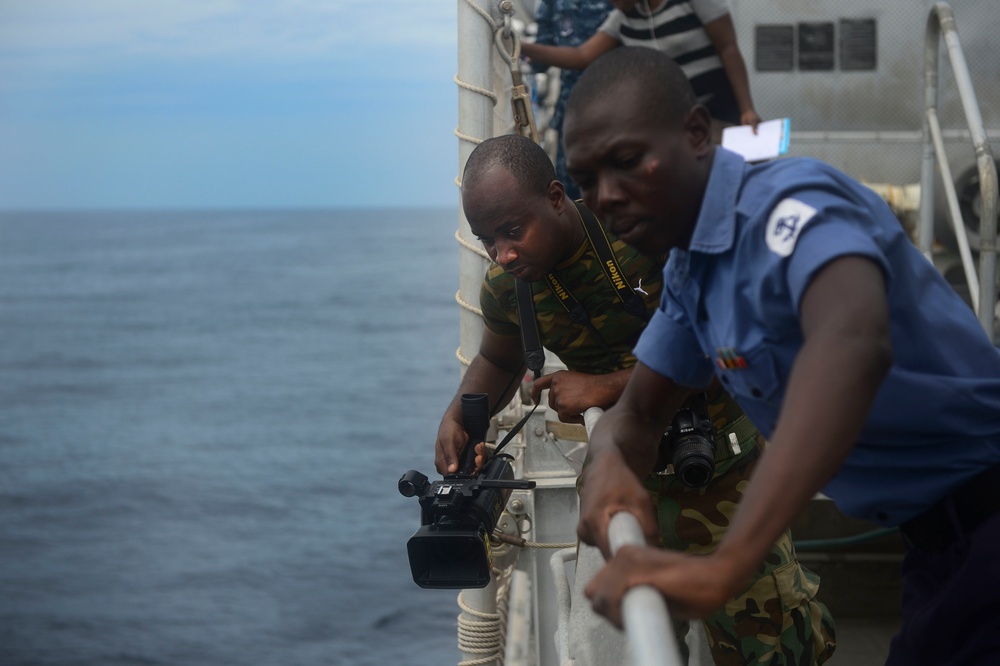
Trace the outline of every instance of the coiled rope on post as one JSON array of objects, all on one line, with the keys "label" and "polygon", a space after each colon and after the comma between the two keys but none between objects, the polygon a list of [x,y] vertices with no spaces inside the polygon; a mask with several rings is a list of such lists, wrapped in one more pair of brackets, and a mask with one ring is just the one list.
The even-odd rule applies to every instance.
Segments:
[{"label": "coiled rope on post", "polygon": [[[464,590],[458,594],[458,604],[463,613],[458,616],[458,648],[464,653],[485,655],[480,658],[461,661],[457,666],[484,666],[488,664],[502,664],[504,660],[507,612],[510,584],[514,566],[512,565],[501,571],[494,569],[493,574],[497,582],[497,613],[485,613],[469,606],[463,599]],[[466,615],[480,619],[472,619]]]},{"label": "coiled rope on post", "polygon": [[[466,240],[461,234],[460,230],[456,230],[455,237],[460,246],[489,260],[489,256],[482,247],[476,246]],[[460,307],[481,317],[483,314],[481,309],[470,303],[463,298],[460,290],[455,293],[455,299]],[[463,365],[468,366],[471,364],[471,360],[466,358],[459,347],[456,351],[456,356]]]},{"label": "coiled rope on post", "polygon": [[[467,90],[481,95],[489,99],[494,108],[498,102],[498,95],[491,90],[471,84],[460,79],[456,73],[453,79],[456,85]],[[502,29],[502,25],[493,19],[490,14],[480,7],[472,0],[465,0],[466,5],[472,9],[487,22],[491,30],[495,32],[498,28]],[[483,141],[483,138],[473,136],[463,133],[457,126],[454,130],[454,135],[460,139],[477,145]],[[460,186],[458,177],[455,178],[456,184]]]},{"label": "coiled rope on post", "polygon": [[456,229],[456,238],[459,244],[473,252],[480,255],[485,259],[490,260],[488,253],[480,246],[474,245],[461,236],[460,232]]}]

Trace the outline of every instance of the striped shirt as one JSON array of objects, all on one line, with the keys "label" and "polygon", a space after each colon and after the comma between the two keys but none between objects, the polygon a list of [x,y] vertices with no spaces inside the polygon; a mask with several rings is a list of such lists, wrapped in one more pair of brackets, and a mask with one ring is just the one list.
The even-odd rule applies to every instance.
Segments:
[{"label": "striped shirt", "polygon": [[645,10],[646,2],[639,2],[628,13],[614,9],[599,29],[626,46],[640,46],[657,49],[669,55],[682,69],[689,80],[699,101],[707,106],[713,117],[733,123],[740,123],[740,113],[729,81],[718,53],[703,25],[729,13],[725,0],[666,0],[649,15]]}]

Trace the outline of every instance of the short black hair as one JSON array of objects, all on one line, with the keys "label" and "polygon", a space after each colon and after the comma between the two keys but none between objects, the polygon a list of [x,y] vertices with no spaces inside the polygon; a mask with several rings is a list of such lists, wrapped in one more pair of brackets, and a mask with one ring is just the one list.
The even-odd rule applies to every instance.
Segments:
[{"label": "short black hair", "polygon": [[598,58],[585,69],[573,88],[568,100],[566,110],[567,116],[611,95],[625,83],[638,83],[633,89],[639,94],[633,101],[641,104],[644,109],[670,124],[681,121],[698,102],[690,83],[683,71],[668,55],[652,48],[623,46],[613,49]]},{"label": "short black hair", "polygon": [[477,184],[480,177],[493,166],[501,166],[512,175],[521,187],[523,192],[545,196],[552,181],[556,179],[554,167],[548,155],[540,146],[530,139],[521,135],[511,134],[486,139],[473,150],[466,163],[463,174],[462,188],[471,188]]}]

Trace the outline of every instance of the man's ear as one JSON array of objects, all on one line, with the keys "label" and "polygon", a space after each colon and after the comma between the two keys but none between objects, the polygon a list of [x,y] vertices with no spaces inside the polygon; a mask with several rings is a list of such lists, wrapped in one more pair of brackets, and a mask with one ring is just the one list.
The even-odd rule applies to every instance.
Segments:
[{"label": "man's ear", "polygon": [[549,184],[546,196],[550,204],[558,212],[562,212],[565,200],[565,187],[561,181],[554,179]]},{"label": "man's ear", "polygon": [[686,113],[683,123],[684,131],[696,153],[700,157],[710,152],[712,145],[712,126],[711,117],[708,110],[704,105],[696,104]]}]

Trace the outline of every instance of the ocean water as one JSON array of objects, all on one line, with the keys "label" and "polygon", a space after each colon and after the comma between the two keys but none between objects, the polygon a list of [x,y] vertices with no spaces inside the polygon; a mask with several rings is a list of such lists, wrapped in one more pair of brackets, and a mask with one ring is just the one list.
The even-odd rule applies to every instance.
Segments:
[{"label": "ocean water", "polygon": [[310,211],[306,212],[0,213],[0,665],[221,665],[338,666],[434,665],[457,663],[455,592],[416,588],[410,576],[404,544],[420,522],[417,501],[397,494],[396,480],[409,467],[433,477],[433,442],[441,412],[456,389],[460,369],[453,353],[458,344],[456,210]]}]

